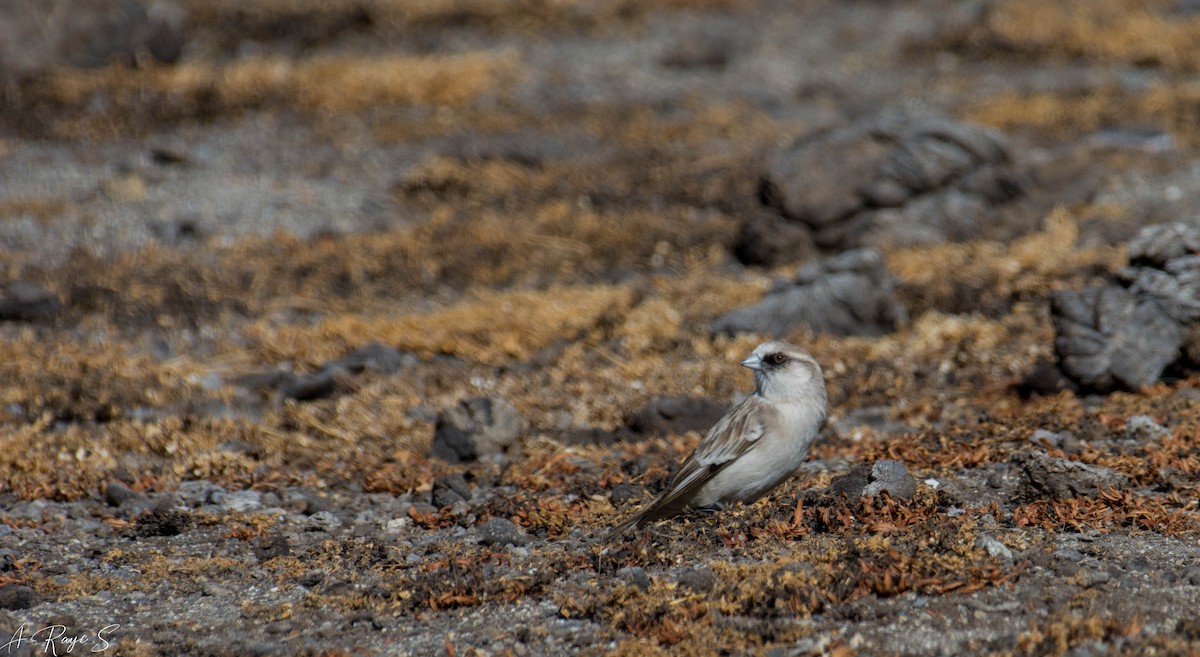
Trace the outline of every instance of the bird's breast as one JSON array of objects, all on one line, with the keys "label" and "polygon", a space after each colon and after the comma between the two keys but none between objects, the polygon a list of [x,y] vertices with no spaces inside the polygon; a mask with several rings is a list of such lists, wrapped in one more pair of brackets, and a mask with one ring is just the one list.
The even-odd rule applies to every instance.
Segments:
[{"label": "bird's breast", "polygon": [[823,414],[817,409],[781,409],[780,422],[767,430],[754,446],[715,475],[697,494],[692,506],[701,507],[736,501],[753,502],[786,480],[803,462],[823,420]]}]

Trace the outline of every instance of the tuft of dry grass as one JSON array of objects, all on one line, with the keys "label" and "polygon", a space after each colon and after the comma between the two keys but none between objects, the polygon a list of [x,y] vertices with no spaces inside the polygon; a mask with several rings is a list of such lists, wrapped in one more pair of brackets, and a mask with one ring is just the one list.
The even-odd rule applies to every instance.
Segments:
[{"label": "tuft of dry grass", "polygon": [[631,0],[335,0],[331,2],[319,0],[262,0],[248,5],[234,0],[187,0],[184,4],[193,20],[204,25],[225,26],[236,25],[253,34],[271,34],[300,20],[337,25],[352,24],[366,16],[371,23],[389,30],[413,30],[458,25],[470,25],[505,31],[541,31],[566,28],[585,29],[615,23],[636,20],[650,11],[666,9],[737,10],[753,4],[750,0],[655,0],[651,2]]},{"label": "tuft of dry grass", "polygon": [[1179,15],[1165,16],[1175,4],[1166,0],[1131,1],[1123,0],[1071,0],[1049,3],[1036,0],[1006,0],[989,5],[982,21],[965,35],[963,46],[990,53],[1017,53],[1033,57],[1054,55],[1164,67],[1184,71],[1195,71],[1200,65],[1200,54],[1194,46],[1200,39],[1200,18]]},{"label": "tuft of dry grass", "polygon": [[1200,85],[1181,83],[1155,84],[1144,90],[1130,90],[1112,86],[1105,86],[1082,92],[1007,92],[979,102],[965,111],[965,118],[1006,130],[1032,129],[1047,137],[1062,140],[1080,137],[1105,128],[1144,128],[1152,126],[1167,132],[1186,146],[1200,145],[1200,122],[1194,109],[1200,102]]},{"label": "tuft of dry grass", "polygon": [[1127,490],[1123,491],[1104,489],[1095,497],[1074,497],[1062,500],[1039,500],[1013,509],[1013,521],[1019,527],[1033,527],[1053,531],[1097,531],[1106,533],[1124,528],[1154,532],[1167,536],[1190,535],[1200,530],[1200,519],[1188,508],[1192,502],[1184,501],[1179,495],[1146,497]]},{"label": "tuft of dry grass", "polygon": [[195,62],[136,71],[114,66],[98,70],[63,70],[47,81],[51,90],[63,104],[77,105],[101,91],[116,96],[118,100],[157,95],[168,98],[201,98],[227,108],[252,107],[269,102],[298,105],[309,110],[346,111],[382,103],[401,104],[461,105],[508,81],[518,65],[517,55],[511,51],[470,53],[458,55],[414,57],[387,55],[324,55],[306,59],[274,57],[247,57],[223,66]]},{"label": "tuft of dry grass", "polygon": [[1016,300],[1046,297],[1053,290],[1077,285],[1097,271],[1111,271],[1124,264],[1127,259],[1122,245],[1078,248],[1078,218],[1087,214],[1088,208],[1071,209],[1058,207],[1047,216],[1042,229],[1007,243],[980,241],[941,244],[916,248],[897,249],[886,254],[888,267],[902,281],[913,306],[910,310],[916,314],[931,308],[953,307],[958,298],[968,294],[976,305],[988,305],[980,300],[991,300],[1003,307]]},{"label": "tuft of dry grass", "polygon": [[63,138],[92,134],[100,124],[122,125],[123,115],[163,121],[237,111],[265,106],[296,107],[307,111],[325,113],[347,112],[383,105],[463,106],[487,94],[502,95],[517,79],[521,59],[514,50],[419,56],[348,54],[320,55],[305,59],[270,56],[250,56],[224,64],[190,60],[171,66],[152,65],[138,70],[114,65],[98,70],[62,69],[39,83],[33,93],[41,102],[69,108],[80,108],[100,94],[108,101],[104,113],[84,121],[73,111],[70,120],[53,120],[50,129]]},{"label": "tuft of dry grass", "polygon": [[274,359],[301,358],[310,361],[328,360],[369,341],[378,341],[425,355],[452,354],[478,362],[495,364],[527,359],[556,340],[568,336],[580,336],[610,314],[625,312],[632,300],[631,290],[604,286],[536,291],[480,292],[470,301],[445,310],[426,314],[373,318],[337,317],[309,326],[251,327],[248,333],[259,341],[260,348]]}]

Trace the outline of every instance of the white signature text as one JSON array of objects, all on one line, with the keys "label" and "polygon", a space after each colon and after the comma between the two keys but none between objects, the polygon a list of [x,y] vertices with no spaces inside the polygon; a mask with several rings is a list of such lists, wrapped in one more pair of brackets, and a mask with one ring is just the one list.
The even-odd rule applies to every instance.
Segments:
[{"label": "white signature text", "polygon": [[33,631],[29,624],[21,624],[6,643],[0,645],[0,650],[9,653],[25,644],[41,648],[42,654],[55,656],[73,654],[77,647],[80,653],[88,652],[93,653],[104,652],[114,645],[113,635],[119,628],[120,624],[110,624],[94,632],[70,633],[65,625],[58,624],[44,626]]}]

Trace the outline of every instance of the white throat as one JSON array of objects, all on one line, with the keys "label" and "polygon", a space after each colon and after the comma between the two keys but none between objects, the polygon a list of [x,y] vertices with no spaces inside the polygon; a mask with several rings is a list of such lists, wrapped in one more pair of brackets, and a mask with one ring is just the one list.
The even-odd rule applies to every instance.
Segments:
[{"label": "white throat", "polygon": [[806,405],[819,405],[824,408],[826,393],[823,381],[806,381],[802,383],[798,381],[780,380],[759,370],[755,372],[755,381],[756,385],[755,394],[770,402],[778,404],[799,403]]}]

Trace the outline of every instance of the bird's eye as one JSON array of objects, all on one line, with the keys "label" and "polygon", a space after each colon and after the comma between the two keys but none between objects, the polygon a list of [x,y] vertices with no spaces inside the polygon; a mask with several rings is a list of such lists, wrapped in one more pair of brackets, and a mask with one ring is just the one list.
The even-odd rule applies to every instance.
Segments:
[{"label": "bird's eye", "polygon": [[766,358],[768,362],[773,365],[781,365],[785,363],[788,359],[786,355],[782,353],[773,353]]}]

